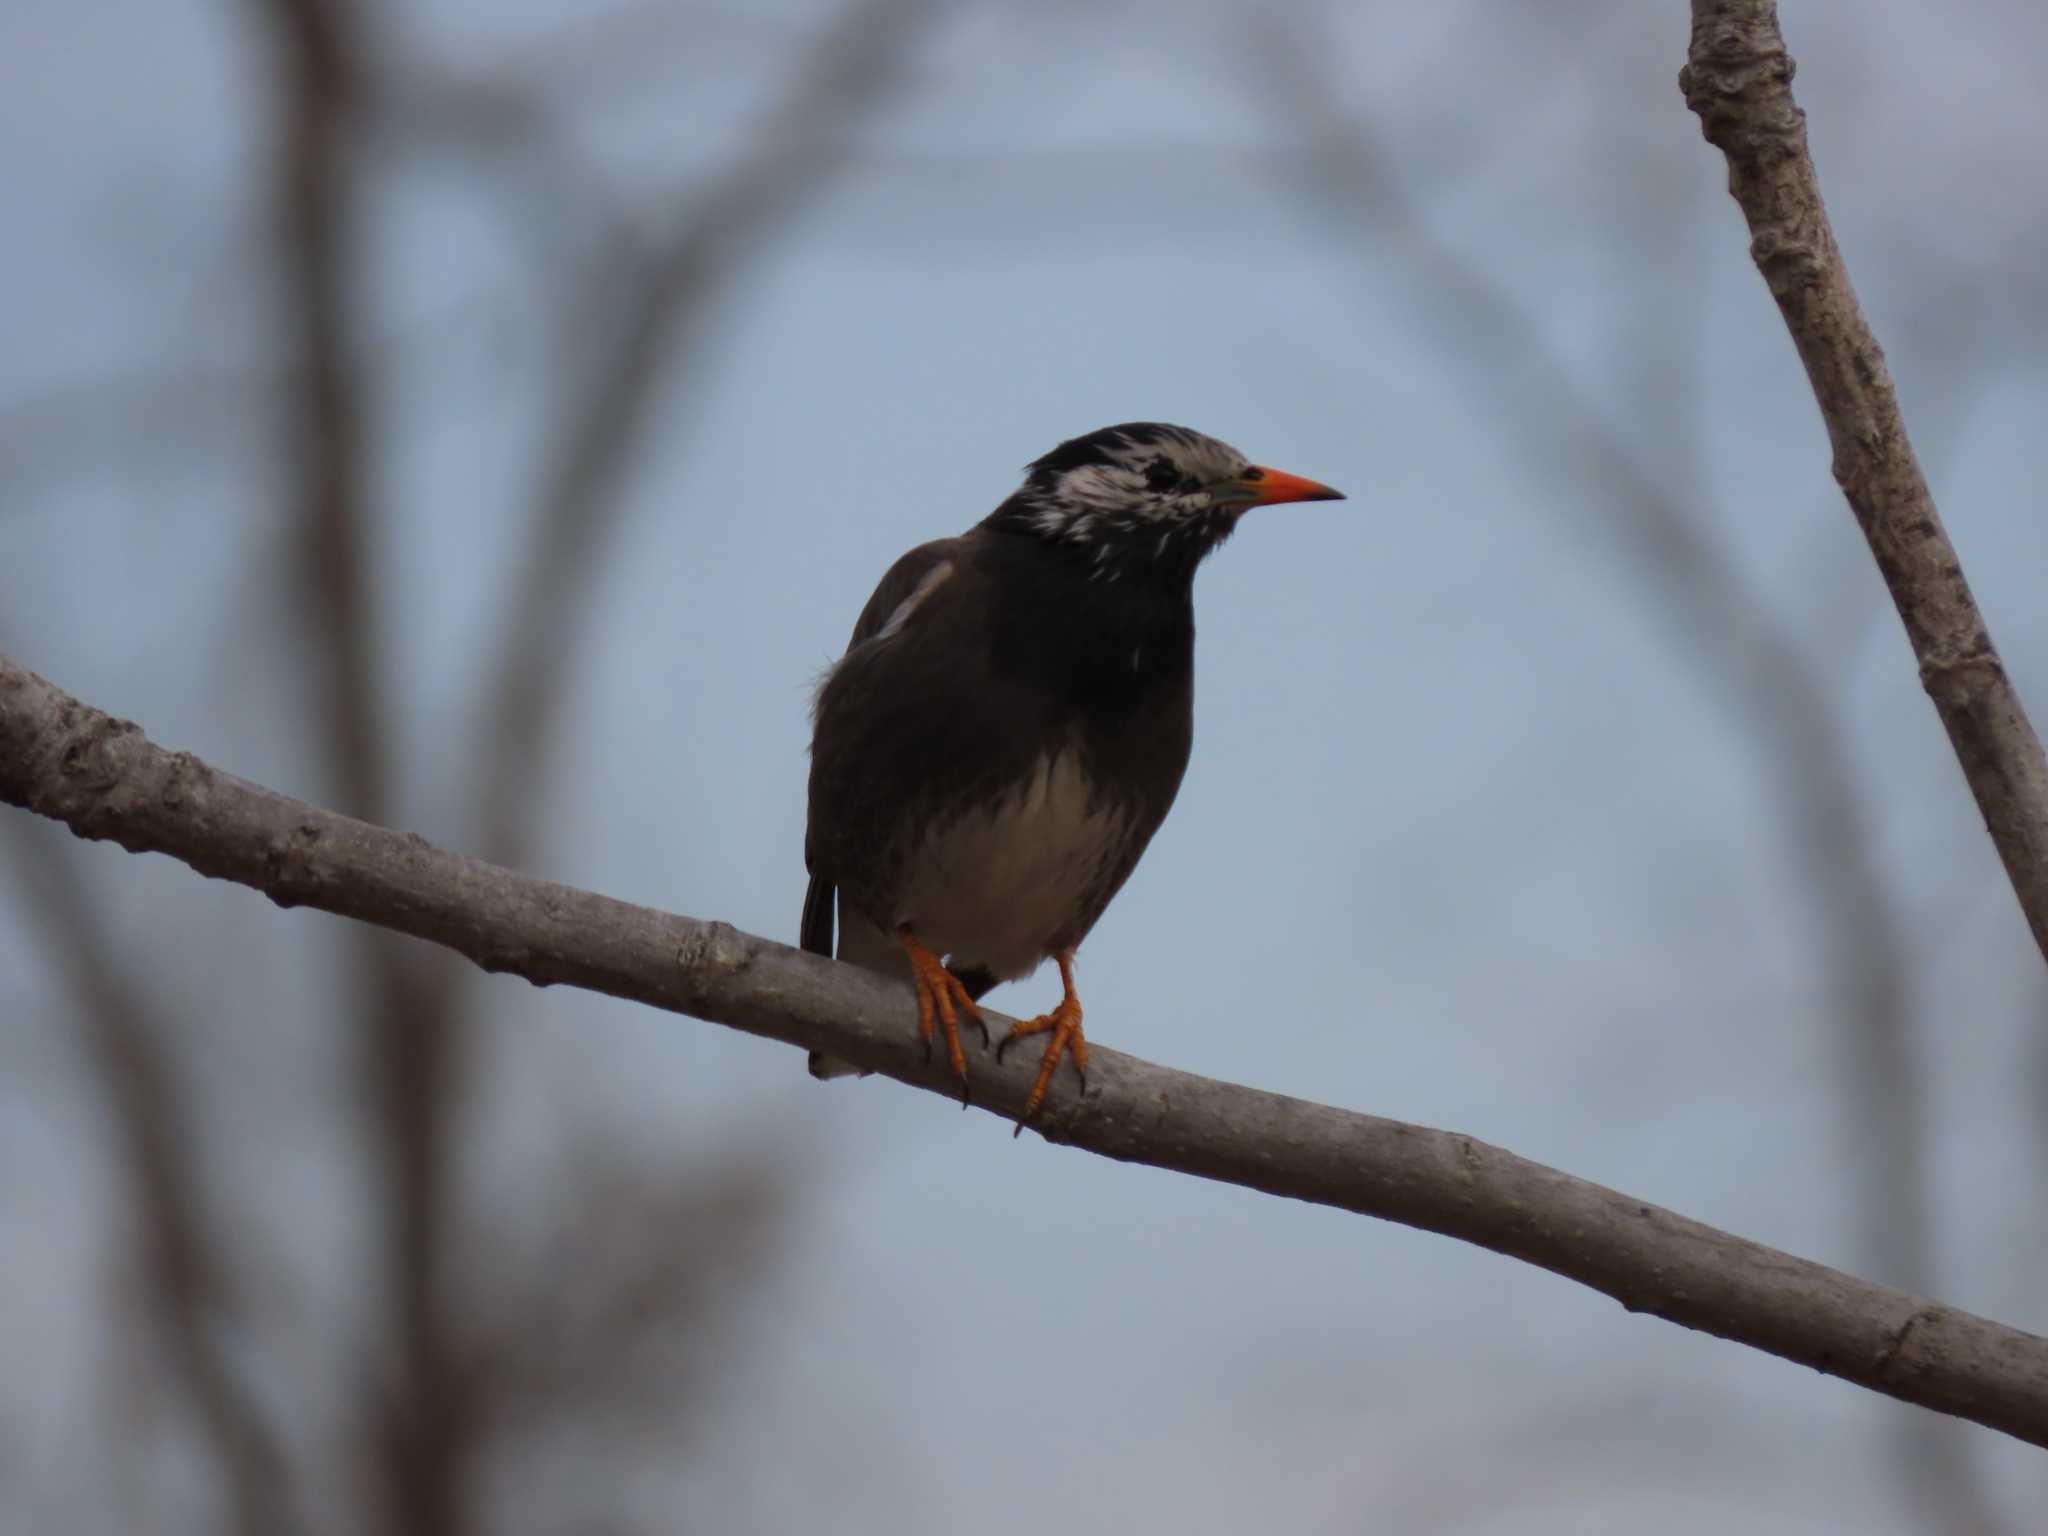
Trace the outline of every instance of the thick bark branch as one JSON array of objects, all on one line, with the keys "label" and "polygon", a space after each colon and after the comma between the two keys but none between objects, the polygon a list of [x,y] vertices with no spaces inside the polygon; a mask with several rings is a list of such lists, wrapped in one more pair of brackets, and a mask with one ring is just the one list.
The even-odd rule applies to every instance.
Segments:
[{"label": "thick bark branch", "polygon": [[[1037,1127],[1051,1141],[1441,1232],[1546,1268],[1612,1296],[1627,1307],[1758,1348],[1884,1393],[2048,1446],[2048,1340],[1761,1246],[1469,1138],[1183,1074],[1096,1046],[1085,1096],[1064,1079]],[[950,1094],[945,1064],[922,1059],[906,995],[886,980],[737,931],[516,874],[286,797],[150,743],[135,726],[103,715],[0,656],[0,799],[66,823],[79,835],[175,856],[203,874],[251,886],[282,906],[309,905],[455,948],[485,969],[574,985],[721,1023],[872,1068],[911,1085]],[[985,1052],[974,1063],[974,1090],[984,1108],[1014,1116],[1033,1075],[1025,1052],[1002,1064]]]},{"label": "thick bark branch", "polygon": [[1942,720],[2037,943],[2048,957],[2048,760],[1987,631],[1913,452],[1882,353],[1862,313],[1824,209],[1804,130],[1804,118],[1789,89],[1794,67],[1779,29],[1774,0],[1694,0],[1690,49],[1679,83],[1706,136],[1728,159],[1731,191],[1752,230],[1751,253],[1784,317],[1824,418],[1833,451],[1833,472],[1864,532],[1907,631],[1925,686]]}]

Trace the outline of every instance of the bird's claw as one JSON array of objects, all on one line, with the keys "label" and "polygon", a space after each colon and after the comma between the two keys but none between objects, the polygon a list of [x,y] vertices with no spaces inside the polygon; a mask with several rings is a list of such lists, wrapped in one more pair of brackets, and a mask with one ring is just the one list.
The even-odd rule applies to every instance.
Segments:
[{"label": "bird's claw", "polygon": [[926,1064],[930,1062],[935,1036],[943,1033],[949,1066],[960,1083],[963,1107],[969,1103],[966,1060],[959,1036],[959,1017],[963,1014],[981,1028],[985,1043],[989,1031],[965,985],[944,965],[940,957],[918,941],[907,926],[898,935],[910,961]]},{"label": "bird's claw", "polygon": [[1063,977],[1068,983],[1065,996],[1049,1013],[1015,1024],[997,1048],[998,1061],[1009,1045],[1026,1036],[1043,1033],[1050,1034],[1036,1076],[1012,1134],[1017,1136],[1042,1106],[1054,1072],[1063,1055],[1072,1060],[1083,1095],[1086,1091],[1087,1044],[1082,1028],[1082,1008],[1072,989],[1070,971],[1063,957]]}]

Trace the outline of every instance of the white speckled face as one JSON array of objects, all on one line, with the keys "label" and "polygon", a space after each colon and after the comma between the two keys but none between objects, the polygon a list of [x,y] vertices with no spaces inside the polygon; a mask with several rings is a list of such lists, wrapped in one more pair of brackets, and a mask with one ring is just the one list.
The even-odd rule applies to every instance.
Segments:
[{"label": "white speckled face", "polygon": [[1188,429],[1157,424],[1134,424],[1108,429],[1068,443],[1033,464],[1020,494],[1032,531],[1057,541],[1094,546],[1098,569],[1107,574],[1128,562],[1162,558],[1176,551],[1198,557],[1229,534],[1246,503],[1221,494],[1251,467],[1243,455],[1224,443]]}]

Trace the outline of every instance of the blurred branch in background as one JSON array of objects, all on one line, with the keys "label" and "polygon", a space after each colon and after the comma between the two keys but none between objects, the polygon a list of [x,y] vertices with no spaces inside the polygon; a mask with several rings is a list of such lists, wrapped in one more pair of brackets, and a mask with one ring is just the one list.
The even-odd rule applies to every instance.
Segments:
[{"label": "blurred branch in background", "polygon": [[[482,843],[508,862],[524,862],[546,817],[548,753],[596,580],[629,501],[625,491],[655,403],[693,378],[743,270],[849,158],[863,117],[889,98],[940,0],[853,0],[783,68],[774,105],[731,162],[676,197],[673,214],[615,198],[576,147],[561,96],[666,71],[691,39],[693,18],[669,5],[631,4],[563,28],[493,72],[435,76],[413,69],[369,13],[339,0],[259,0],[249,10],[269,76],[268,161],[255,161],[270,216],[275,358],[192,371],[139,364],[121,381],[31,395],[1,421],[11,511],[73,469],[163,446],[181,456],[256,419],[274,419],[294,535],[283,546],[287,653],[303,671],[318,774],[337,802],[375,820],[401,815],[399,655],[374,617],[393,552],[379,546],[381,468],[404,455],[409,424],[378,409],[387,354],[440,345],[441,320],[395,326],[379,313],[367,212],[380,181],[410,156],[451,144],[501,164],[517,218],[581,257],[541,298],[536,327],[552,334],[536,457],[513,596],[489,649],[484,725],[460,769]],[[664,1399],[702,1420],[734,1351],[707,1341],[775,1261],[790,1199],[791,1144],[746,1145],[688,1172],[586,1127],[562,1132],[583,1151],[559,1172],[558,1205],[530,1204],[495,1226],[465,1216],[460,1127],[485,1104],[463,1014],[476,992],[462,966],[370,930],[339,936],[352,953],[335,1023],[360,1065],[371,1248],[365,1261],[372,1347],[354,1353],[371,1479],[358,1476],[349,1437],[310,1446],[311,1465],[288,1463],[280,1447],[312,1432],[292,1387],[257,1398],[243,1383],[251,1361],[268,1380],[292,1369],[232,1303],[252,1258],[206,1222],[202,1119],[187,1127],[173,1070],[191,1035],[121,968],[69,847],[10,862],[79,1003],[140,1229],[160,1335],[203,1427],[236,1529],[249,1534],[342,1526],[458,1536],[466,1529],[611,1517],[585,1487],[505,1500],[486,1462],[580,1423],[646,1419],[645,1436],[609,1436],[614,1455],[677,1452],[651,1408]],[[338,1473],[358,1508],[329,1509],[310,1490]],[[700,12],[710,28],[758,23]]]},{"label": "blurred branch in background", "polygon": [[[733,272],[842,160],[856,120],[886,93],[920,21],[933,7],[924,0],[860,0],[842,12],[795,70],[782,106],[729,168],[649,245],[622,213],[594,241],[598,254],[561,300],[562,382],[543,450],[521,571],[499,632],[483,730],[463,779],[475,787],[480,844],[505,863],[525,862],[542,815],[548,752],[592,584],[625,507],[624,485],[653,402],[701,348],[704,316]],[[363,331],[347,290],[359,267],[347,151],[358,108],[388,100],[421,103],[375,87],[386,74],[374,46],[347,34],[348,12],[316,0],[283,5],[280,193],[286,270],[294,275],[302,378],[298,465],[308,517],[307,568],[334,690],[332,749],[346,798],[374,819],[384,815],[386,772],[374,721],[397,718],[373,678],[376,650],[364,587],[368,520],[360,492],[376,456],[360,432],[371,411],[345,361],[348,338]],[[525,1328],[475,1329],[465,1344],[454,1321],[449,1248],[455,1190],[453,1131],[469,1060],[462,971],[372,937],[368,1086],[374,1124],[382,1127],[398,1381],[371,1389],[395,1529],[454,1536],[473,1522],[465,1497],[484,1432],[477,1382],[493,1375],[483,1345],[531,1354]],[[515,125],[520,156],[559,165],[533,75],[518,71],[469,93],[492,106],[484,122]],[[685,1231],[653,1222],[632,1229],[645,1251],[618,1257],[621,1270],[672,1280],[705,1261]],[[547,56],[592,58],[591,40],[642,36],[650,13],[631,6],[575,30],[585,47]],[[462,1291],[465,1317],[490,1317],[479,1291]],[[474,126],[474,115],[426,111],[424,121]],[[631,58],[635,50],[597,49],[598,61]],[[664,1291],[674,1312],[687,1300],[673,1283]],[[558,207],[537,206],[536,224],[560,218]]]},{"label": "blurred branch in background", "polygon": [[[1873,860],[1873,831],[1859,791],[1853,753],[1837,715],[1835,681],[1710,530],[1715,520],[1685,489],[1709,486],[1686,364],[1697,348],[1680,284],[1697,223],[1683,193],[1648,220],[1665,238],[1636,323],[1624,331],[1637,350],[1611,359],[1617,376],[1648,369],[1631,435],[1656,444],[1658,468],[1653,472],[1552,346],[1530,309],[1486,268],[1434,234],[1392,159],[1301,31],[1260,28],[1253,37],[1283,87],[1270,98],[1293,111],[1314,149],[1314,174],[1297,184],[1312,217],[1342,217],[1376,259],[1399,261],[1402,292],[1420,301],[1446,335],[1462,338],[1439,353],[1476,393],[1494,396],[1493,420],[1522,437],[1526,453],[1574,494],[1556,499],[1593,521],[1655,622],[1670,627],[1670,655],[1717,694],[1761,763],[1784,844],[1812,895],[1842,1061],[1842,1130],[1865,1263],[1878,1278],[1919,1295],[1941,1292],[1930,1198],[1929,1109],[1916,1054],[1916,986],[1905,929]],[[1958,1427],[1917,1415],[1898,1416],[1900,1489],[1945,1530],[1991,1532],[2002,1528]]]},{"label": "blurred branch in background", "polygon": [[[371,615],[370,531],[364,490],[374,477],[365,376],[350,367],[350,340],[363,333],[360,294],[366,279],[353,125],[369,43],[355,32],[356,9],[322,0],[262,0],[276,28],[274,167],[284,348],[297,386],[295,407],[285,421],[287,472],[295,476],[302,531],[296,561],[309,624],[308,653],[330,773],[343,800],[375,819],[390,816],[390,751],[383,734],[396,715],[377,672],[378,645]],[[456,1025],[407,949],[376,935],[359,936],[364,993],[363,1085],[381,1176],[385,1275],[381,1291],[391,1319],[389,1359],[373,1359],[367,1402],[390,1528],[423,1536],[459,1536],[470,1527],[462,1491],[477,1452],[473,1403],[461,1389],[447,1315],[445,1232],[452,1195],[451,1137],[464,1064]]]},{"label": "blurred branch in background", "polygon": [[[594,1197],[556,1202],[553,1223],[530,1252],[510,1233],[486,1231],[464,1250],[471,1261],[465,1294],[502,1293],[499,1315],[471,1328],[464,1363],[467,1393],[483,1408],[491,1435],[511,1441],[554,1433],[585,1414],[663,1445],[681,1438],[688,1418],[715,1413],[715,1397],[703,1389],[717,1379],[716,1356],[732,1346],[706,1321],[730,1312],[742,1291],[778,1261],[794,1194],[789,1147],[774,1140],[735,1148],[718,1167],[681,1173],[623,1152],[616,1144],[573,1129],[568,1133],[567,1184]],[[564,1285],[563,1276],[587,1274],[587,1284]]]},{"label": "blurred branch in background", "polygon": [[[196,1137],[171,1064],[181,1043],[172,1021],[164,1018],[149,989],[138,984],[128,956],[116,952],[107,915],[96,905],[75,850],[49,845],[37,829],[17,823],[0,835],[13,851],[3,863],[25,898],[22,908],[38,922],[43,950],[73,1001],[81,1046],[105,1099],[105,1118],[129,1209],[124,1216],[138,1252],[144,1340],[168,1362],[225,1482],[230,1517],[225,1527],[240,1536],[265,1536],[296,1529],[283,1450],[263,1410],[233,1367],[234,1348],[246,1335],[246,1320],[238,1316],[236,1291],[252,1280],[245,1264],[233,1283],[206,1215]],[[145,1367],[132,1370],[134,1381],[151,1382],[157,1374]]]},{"label": "blurred branch in background", "polygon": [[368,590],[370,558],[363,491],[373,476],[363,382],[350,364],[347,348],[363,329],[358,311],[364,253],[348,121],[361,69],[362,42],[353,34],[354,7],[317,0],[257,0],[276,25],[274,204],[279,255],[280,337],[297,391],[283,425],[286,451],[281,460],[292,479],[302,525],[296,572],[312,622],[310,660],[321,686],[315,696],[336,792],[366,817],[388,816],[387,766]]},{"label": "blurred branch in background", "polygon": [[898,82],[905,54],[942,7],[934,0],[855,0],[833,23],[796,70],[783,100],[743,157],[691,200],[688,212],[649,244],[620,229],[565,312],[575,318],[582,352],[567,361],[558,425],[551,433],[529,522],[532,540],[496,653],[502,658],[478,755],[480,847],[494,861],[519,866],[530,856],[534,804],[573,651],[574,625],[625,507],[624,489],[638,441],[659,391],[686,391],[703,359],[713,305],[769,237],[845,163],[856,127]]}]

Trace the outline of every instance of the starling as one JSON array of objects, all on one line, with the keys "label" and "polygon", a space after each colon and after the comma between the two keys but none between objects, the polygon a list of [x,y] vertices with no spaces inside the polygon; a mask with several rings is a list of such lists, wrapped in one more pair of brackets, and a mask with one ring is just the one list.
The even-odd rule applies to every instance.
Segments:
[{"label": "starling", "polygon": [[[1181,426],[1131,422],[1069,440],[1028,466],[1024,484],[972,530],[911,549],[889,569],[860,615],[845,653],[816,691],[805,854],[810,881],[802,916],[802,946],[820,954],[836,956],[911,984],[927,1051],[939,1034],[965,1100],[968,1069],[958,1030],[963,1018],[983,1028],[976,1001],[991,987],[1057,961],[1065,995],[1052,1011],[1014,1026],[997,1052],[1032,1034],[1049,1036],[1018,1129],[1039,1109],[1060,1059],[1070,1057],[1085,1088],[1086,1048],[1073,954],[1132,871],[1175,799],[1192,742],[1194,573],[1251,506],[1342,497],[1321,483],[1250,463],[1230,446]],[[810,1070],[822,1077],[851,1070],[813,1053]]]}]

